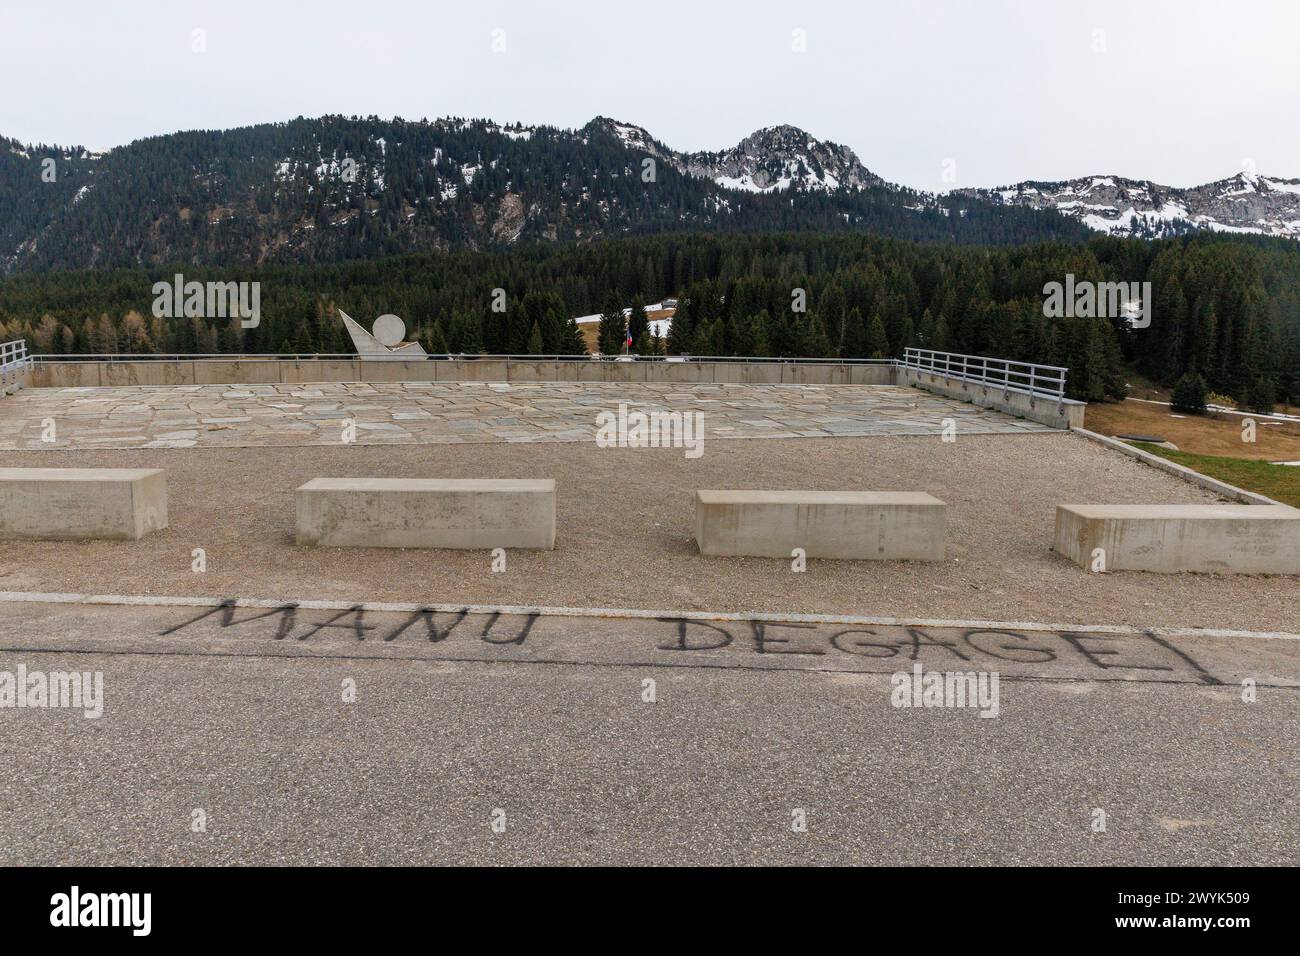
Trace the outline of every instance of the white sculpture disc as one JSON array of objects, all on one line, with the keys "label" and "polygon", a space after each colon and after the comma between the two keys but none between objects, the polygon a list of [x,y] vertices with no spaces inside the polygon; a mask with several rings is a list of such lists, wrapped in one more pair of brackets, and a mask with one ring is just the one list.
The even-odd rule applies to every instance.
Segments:
[{"label": "white sculpture disc", "polygon": [[376,319],[373,326],[373,336],[383,345],[393,347],[404,341],[406,332],[405,322],[398,316],[391,314],[383,314]]}]

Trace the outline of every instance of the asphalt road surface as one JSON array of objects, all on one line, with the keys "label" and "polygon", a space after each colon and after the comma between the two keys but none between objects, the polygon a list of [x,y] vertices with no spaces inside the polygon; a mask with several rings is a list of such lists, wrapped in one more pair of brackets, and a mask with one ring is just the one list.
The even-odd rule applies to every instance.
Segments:
[{"label": "asphalt road surface", "polygon": [[[0,862],[8,864],[542,864],[835,863],[858,864],[1300,864],[1300,639],[1106,631],[597,618],[294,608],[136,607],[0,602]],[[80,709],[6,705],[4,675],[101,672],[101,716]],[[987,696],[964,707],[894,706],[923,699],[895,689],[894,673],[914,676],[918,663],[924,674],[950,671],[999,676],[995,718]]]}]

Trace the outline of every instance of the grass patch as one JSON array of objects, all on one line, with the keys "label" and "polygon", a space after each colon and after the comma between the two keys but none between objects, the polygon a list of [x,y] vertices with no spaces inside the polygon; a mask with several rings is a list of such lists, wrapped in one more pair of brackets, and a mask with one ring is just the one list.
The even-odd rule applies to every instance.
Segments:
[{"label": "grass patch", "polygon": [[1260,494],[1295,507],[1300,507],[1300,466],[1288,466],[1241,458],[1204,455],[1171,450],[1146,442],[1130,442],[1131,445],[1237,487]]}]

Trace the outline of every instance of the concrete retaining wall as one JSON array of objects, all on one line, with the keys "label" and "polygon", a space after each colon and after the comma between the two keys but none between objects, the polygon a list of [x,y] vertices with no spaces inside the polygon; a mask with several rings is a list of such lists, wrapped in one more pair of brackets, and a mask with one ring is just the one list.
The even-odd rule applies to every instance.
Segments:
[{"label": "concrete retaining wall", "polygon": [[152,531],[166,528],[168,524],[166,473],[158,469],[110,469],[0,468],[0,538],[30,538],[48,540],[112,539],[137,540]]},{"label": "concrete retaining wall", "polygon": [[1300,574],[1300,511],[1284,505],[1057,505],[1054,550],[1090,571],[1098,548],[1104,565],[1098,570],[1133,570],[1171,573],[1178,572],[1259,573]]},{"label": "concrete retaining wall", "polygon": [[944,560],[946,505],[928,494],[910,492],[703,490],[696,492],[696,540],[702,554],[711,555],[791,558],[793,549],[802,548],[808,558]]},{"label": "concrete retaining wall", "polygon": [[25,365],[20,368],[10,367],[0,372],[0,398],[18,391],[26,387],[30,387],[31,381],[30,367]]},{"label": "concrete retaining wall", "polygon": [[953,378],[937,373],[924,372],[900,366],[897,370],[897,384],[920,388],[943,396],[973,403],[981,407],[992,408],[1002,412],[1063,429],[1083,426],[1086,404],[1068,399],[1058,401],[1011,391],[1006,393],[994,386],[985,386]]},{"label": "concrete retaining wall", "polygon": [[782,363],[564,361],[546,360],[509,360],[488,357],[473,360],[369,361],[354,359],[232,359],[160,361],[101,361],[37,363],[30,384],[35,387],[60,387],[337,382],[576,382],[723,383],[746,384],[894,384],[895,370],[892,366],[852,366],[833,363],[809,365]]},{"label": "concrete retaining wall", "polygon": [[555,537],[555,484],[554,480],[456,479],[316,478],[296,490],[296,538],[299,545],[343,547],[490,549],[497,548],[553,549]]}]

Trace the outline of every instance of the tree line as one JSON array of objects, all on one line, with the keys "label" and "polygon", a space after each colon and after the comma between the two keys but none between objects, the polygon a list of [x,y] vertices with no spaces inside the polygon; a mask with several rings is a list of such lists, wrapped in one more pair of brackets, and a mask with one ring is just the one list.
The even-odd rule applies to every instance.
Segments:
[{"label": "tree line", "polygon": [[[25,337],[34,350],[47,353],[180,352],[260,353],[343,353],[352,349],[337,312],[342,309],[366,326],[379,314],[394,313],[405,319],[409,333],[433,353],[577,354],[584,350],[573,316],[603,313],[601,351],[621,351],[628,333],[622,310],[633,306],[632,352],[703,355],[892,358],[909,346],[1067,366],[1069,395],[1086,400],[1122,397],[1129,368],[1169,387],[1187,372],[1199,374],[1213,391],[1240,399],[1255,389],[1292,403],[1300,398],[1300,244],[1291,241],[1205,234],[1153,241],[1099,237],[1084,244],[1052,242],[1000,248],[923,244],[868,235],[800,234],[638,236],[582,245],[530,245],[509,251],[406,255],[351,262],[257,267],[96,270],[16,275],[0,281],[0,341]],[[262,290],[260,324],[244,330],[237,320],[172,319],[153,316],[151,286],[177,272],[188,281],[256,281]],[[1052,318],[1044,314],[1044,286],[1070,275],[1078,282],[1151,282],[1150,326],[1133,329],[1123,316]],[[680,302],[667,337],[650,336],[639,306],[671,296]]]}]

